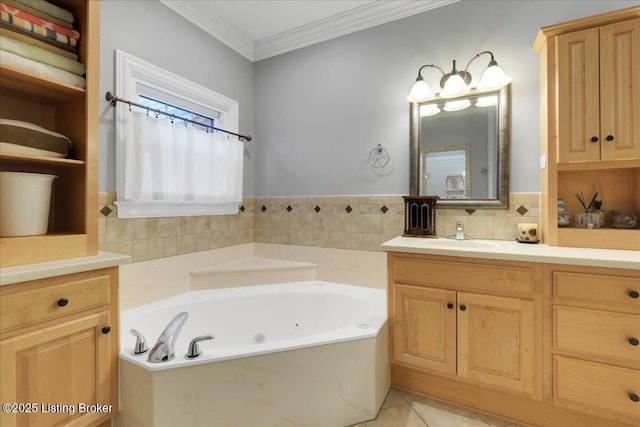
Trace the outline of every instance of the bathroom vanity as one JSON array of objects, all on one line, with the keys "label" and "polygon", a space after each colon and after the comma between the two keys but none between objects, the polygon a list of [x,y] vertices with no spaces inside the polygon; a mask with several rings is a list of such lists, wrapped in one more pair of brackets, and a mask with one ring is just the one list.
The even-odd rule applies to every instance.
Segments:
[{"label": "bathroom vanity", "polygon": [[399,237],[384,244],[383,249],[388,252],[391,383],[398,388],[423,394],[525,423],[548,426],[587,425],[592,426],[637,425],[640,421],[640,294],[640,253],[634,251],[561,248],[544,245],[526,245],[510,241],[461,241]]},{"label": "bathroom vanity", "polygon": [[101,254],[91,257],[2,269],[0,293],[0,394],[3,404],[14,405],[4,408],[0,416],[0,425],[65,425],[71,421],[76,425],[110,425],[110,418],[118,413],[118,370],[117,366],[118,340],[118,265],[129,261],[129,257],[111,254]]}]

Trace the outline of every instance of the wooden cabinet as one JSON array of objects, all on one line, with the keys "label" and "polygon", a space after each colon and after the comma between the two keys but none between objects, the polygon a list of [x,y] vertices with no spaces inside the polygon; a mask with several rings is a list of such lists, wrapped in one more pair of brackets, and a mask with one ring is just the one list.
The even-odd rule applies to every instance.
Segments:
[{"label": "wooden cabinet", "polygon": [[640,130],[634,123],[640,113],[640,72],[634,69],[640,61],[640,18],[557,35],[557,49],[558,123],[557,164],[640,159]]},{"label": "wooden cabinet", "polygon": [[501,265],[479,262],[448,261],[440,258],[394,254],[389,257],[390,271],[390,307],[392,346],[391,355],[392,363],[449,375],[486,386],[516,391],[532,396],[540,392],[535,383],[535,335],[533,291],[539,276],[535,268],[514,264]]},{"label": "wooden cabinet", "polygon": [[78,49],[79,61],[86,65],[86,88],[82,89],[15,69],[5,64],[0,64],[0,117],[30,122],[68,137],[73,145],[68,158],[64,159],[30,155],[0,154],[0,168],[5,171],[45,173],[56,175],[53,186],[48,234],[40,236],[18,237],[0,237],[0,267],[79,257],[98,254],[97,215],[96,211],[98,191],[97,178],[98,157],[99,83],[99,14],[100,2],[93,0],[49,0],[54,3],[72,12],[76,20],[76,28],[81,34]]},{"label": "wooden cabinet", "polygon": [[545,290],[551,302],[547,320],[549,326],[548,351],[545,357],[552,386],[545,397],[554,404],[636,425],[640,424],[640,322],[640,272],[590,268],[580,268],[550,265],[545,267]]},{"label": "wooden cabinet", "polygon": [[3,410],[0,416],[0,424],[18,426],[43,426],[66,425],[88,426],[104,423],[117,414],[117,401],[118,305],[117,301],[118,273],[117,267],[0,287],[0,400],[4,403],[15,403],[15,412]]},{"label": "wooden cabinet", "polygon": [[640,270],[629,270],[390,252],[388,256],[391,382],[394,387],[448,401],[527,424],[554,427],[581,425],[592,427],[616,427],[640,425],[640,402],[635,401],[640,392]]},{"label": "wooden cabinet", "polygon": [[[605,228],[594,230],[576,228],[576,215],[585,211],[573,195],[582,191],[589,200],[598,187],[602,195],[604,211],[623,210],[640,211],[640,129],[637,125],[640,114],[640,40],[640,6],[630,8],[542,28],[533,47],[540,54],[541,88],[541,155],[545,157],[546,167],[541,170],[541,217],[543,241],[549,245],[625,249],[640,249],[640,229],[610,229],[607,221]],[[564,199],[567,211],[574,217],[571,226],[560,229],[557,224],[557,199]]]}]

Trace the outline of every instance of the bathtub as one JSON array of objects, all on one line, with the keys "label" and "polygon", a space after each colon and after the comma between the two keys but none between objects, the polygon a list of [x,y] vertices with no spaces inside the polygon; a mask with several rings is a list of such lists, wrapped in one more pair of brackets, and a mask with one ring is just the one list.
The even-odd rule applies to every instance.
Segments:
[{"label": "bathtub", "polygon": [[[342,427],[375,418],[389,387],[386,291],[319,281],[303,282],[188,292],[121,313],[120,394],[121,403],[120,426],[212,426],[235,427],[305,426]],[[135,338],[127,332],[133,327],[143,334],[151,347],[169,321],[181,310],[190,313],[175,345],[176,357],[172,360],[160,363],[148,363],[145,355],[133,355]],[[190,340],[198,335],[215,335],[213,340],[200,342],[201,356],[193,360],[185,357]]]}]

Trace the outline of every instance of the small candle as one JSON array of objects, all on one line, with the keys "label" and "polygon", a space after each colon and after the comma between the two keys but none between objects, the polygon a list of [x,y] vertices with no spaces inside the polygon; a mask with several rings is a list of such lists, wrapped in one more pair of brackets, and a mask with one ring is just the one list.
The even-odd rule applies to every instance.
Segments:
[{"label": "small candle", "polygon": [[539,242],[538,231],[538,223],[518,223],[518,241],[523,242]]}]

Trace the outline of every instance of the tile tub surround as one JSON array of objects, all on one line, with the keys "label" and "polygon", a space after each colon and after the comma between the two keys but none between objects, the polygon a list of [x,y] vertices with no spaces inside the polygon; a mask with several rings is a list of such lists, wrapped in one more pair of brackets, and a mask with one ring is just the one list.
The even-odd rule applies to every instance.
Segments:
[{"label": "tile tub surround", "polygon": [[[117,219],[114,193],[100,193],[98,211],[100,250],[130,255],[135,262],[253,242],[372,251],[381,251],[381,244],[404,232],[404,202],[401,195],[349,196],[324,196],[245,198],[240,212],[235,215],[193,217],[136,219]],[[511,193],[509,210],[437,209],[437,235],[443,237],[454,234],[456,221],[463,220],[466,234],[479,239],[513,240],[517,235],[517,223],[522,222],[539,222],[539,193]]]}]

